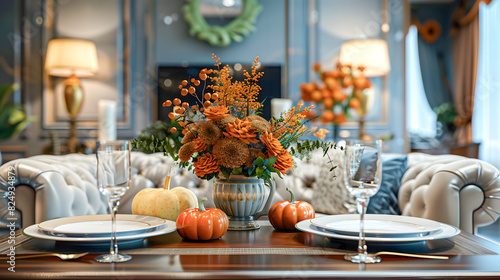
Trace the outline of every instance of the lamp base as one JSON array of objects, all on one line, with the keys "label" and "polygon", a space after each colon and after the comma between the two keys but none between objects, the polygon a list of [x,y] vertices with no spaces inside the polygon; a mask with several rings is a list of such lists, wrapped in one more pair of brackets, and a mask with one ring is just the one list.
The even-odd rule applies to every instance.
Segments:
[{"label": "lamp base", "polygon": [[78,152],[78,148],[79,144],[76,135],[76,118],[81,108],[83,101],[83,91],[81,87],[79,79],[73,74],[65,80],[64,98],[67,110],[70,116],[70,137],[66,144],[68,153],[74,153]]},{"label": "lamp base", "polygon": [[67,153],[76,153],[78,149],[77,148],[79,145],[78,140],[76,136],[76,120],[73,118],[71,118],[70,123],[70,137],[67,142],[66,145],[67,149]]}]

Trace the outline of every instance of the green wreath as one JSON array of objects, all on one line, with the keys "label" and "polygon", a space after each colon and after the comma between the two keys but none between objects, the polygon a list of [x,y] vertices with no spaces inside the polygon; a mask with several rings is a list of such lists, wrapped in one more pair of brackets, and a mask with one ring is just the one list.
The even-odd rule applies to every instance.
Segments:
[{"label": "green wreath", "polygon": [[254,24],[258,15],[262,10],[262,5],[259,4],[257,0],[242,0],[244,5],[242,13],[228,24],[224,26],[212,26],[207,23],[201,14],[198,8],[201,0],[187,0],[187,4],[183,8],[185,20],[190,24],[190,35],[206,41],[212,45],[221,47],[229,45],[232,41],[240,42],[251,32],[256,30]]}]

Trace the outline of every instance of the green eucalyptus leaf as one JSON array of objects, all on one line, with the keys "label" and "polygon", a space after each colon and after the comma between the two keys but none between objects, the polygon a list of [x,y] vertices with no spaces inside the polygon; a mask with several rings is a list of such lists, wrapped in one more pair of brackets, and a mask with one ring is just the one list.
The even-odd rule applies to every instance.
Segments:
[{"label": "green eucalyptus leaf", "polygon": [[236,168],[232,170],[232,174],[235,175],[239,175],[243,174],[243,171],[241,167],[240,168]]},{"label": "green eucalyptus leaf", "polygon": [[231,169],[223,167],[220,168],[220,169],[222,173],[226,179],[229,179],[230,175],[232,171]]},{"label": "green eucalyptus leaf", "polygon": [[262,166],[264,163],[264,159],[262,157],[258,157],[255,161],[255,165],[260,166]]},{"label": "green eucalyptus leaf", "polygon": [[271,166],[276,163],[277,157],[278,156],[273,156],[269,158],[268,161],[267,165],[266,165],[267,167]]},{"label": "green eucalyptus leaf", "polygon": [[276,168],[271,165],[272,166],[268,166],[267,168],[270,172],[279,173],[281,172],[278,172]]},{"label": "green eucalyptus leaf", "polygon": [[258,178],[262,178],[264,173],[264,169],[260,167],[256,168],[256,174]]}]

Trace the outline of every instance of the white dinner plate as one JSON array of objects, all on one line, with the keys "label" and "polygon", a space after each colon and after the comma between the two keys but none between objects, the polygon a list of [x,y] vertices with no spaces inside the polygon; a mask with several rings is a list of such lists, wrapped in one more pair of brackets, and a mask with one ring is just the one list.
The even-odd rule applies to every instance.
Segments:
[{"label": "white dinner plate", "polygon": [[[367,214],[364,222],[365,236],[374,237],[417,237],[431,234],[441,230],[440,223],[431,220],[420,218],[405,216],[389,215]],[[360,215],[356,214],[347,214],[345,215],[335,215],[327,216],[311,219],[310,222],[317,227],[332,232],[343,235],[347,235],[358,236],[360,227]]]},{"label": "white dinner plate", "polygon": [[[109,246],[110,242],[110,237],[78,237],[58,236],[48,235],[43,233],[39,231],[38,224],[35,224],[28,227],[23,230],[23,234],[30,237],[48,240],[67,242],[71,242],[79,245],[92,246],[102,246],[104,245]],[[165,234],[170,233],[176,231],[176,223],[172,221],[167,220],[165,223],[166,227],[162,229],[138,234],[117,236],[117,241],[120,243],[131,242],[135,242],[143,240],[146,238]]]},{"label": "white dinner plate", "polygon": [[[448,238],[458,235],[461,231],[455,227],[445,224],[440,224],[442,230],[426,235],[422,236],[406,237],[365,237],[365,240],[369,242],[413,242],[433,240]],[[300,222],[296,224],[296,228],[301,231],[307,232],[331,238],[349,240],[357,241],[359,237],[351,235],[345,235],[336,233],[319,228],[312,224],[309,220],[305,220]]]},{"label": "white dinner plate", "polygon": [[[43,222],[38,225],[39,229],[43,234],[64,237],[111,237],[111,217],[110,213],[105,215],[92,215],[68,217],[50,220]],[[117,236],[130,235],[135,235],[164,229],[167,225],[165,220],[160,218],[149,216],[122,214],[117,214]]]}]

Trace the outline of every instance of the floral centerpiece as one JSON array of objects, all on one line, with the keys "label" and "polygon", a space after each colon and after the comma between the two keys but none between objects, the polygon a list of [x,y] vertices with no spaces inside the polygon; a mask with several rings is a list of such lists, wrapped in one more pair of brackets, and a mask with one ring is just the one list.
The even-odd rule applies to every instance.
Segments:
[{"label": "floral centerpiece", "polygon": [[355,110],[361,118],[365,116],[371,104],[372,100],[366,97],[366,90],[371,88],[370,80],[363,75],[364,68],[360,67],[354,68],[349,65],[344,65],[337,63],[336,68],[330,71],[322,70],[320,64],[316,63],[313,67],[314,71],[318,74],[323,84],[314,82],[301,84],[300,88],[302,100],[315,103],[319,109],[319,113],[311,110],[308,114],[309,117],[320,116],[319,118],[323,124],[333,124],[335,134],[339,126],[347,121],[351,116],[351,110]]},{"label": "floral centerpiece", "polygon": [[[229,216],[229,229],[247,230],[256,229],[260,227],[255,221],[259,217],[268,213],[275,190],[275,185],[271,175],[276,172],[280,178],[295,166],[293,156],[304,157],[316,148],[322,148],[325,154],[336,145],[322,142],[328,130],[315,128],[309,129],[306,125],[309,121],[308,117],[313,106],[305,107],[303,101],[279,116],[268,120],[264,119],[261,115],[263,104],[259,102],[258,97],[261,87],[257,84],[264,73],[258,71],[259,60],[256,58],[250,72],[243,70],[245,78],[241,81],[234,80],[229,65],[223,66],[216,56],[212,55],[215,62],[215,69],[202,69],[197,78],[193,77],[188,80],[183,80],[179,86],[181,97],[164,101],[163,106],[173,108],[168,117],[176,121],[182,129],[181,146],[176,154],[168,146],[172,142],[168,139],[152,138],[149,142],[138,140],[133,141],[134,146],[153,151],[164,151],[178,161],[180,166],[192,169],[199,178],[207,180],[217,178],[213,184],[212,198],[216,207],[224,211]],[[196,104],[191,104],[179,98],[192,96]],[[314,140],[300,138],[312,135],[319,138]],[[266,198],[265,185],[270,189]],[[176,128],[172,127],[171,132],[176,132]]]},{"label": "floral centerpiece", "polygon": [[[318,140],[300,140],[301,136],[314,135],[323,139],[327,130],[314,128],[309,130],[305,124],[309,121],[307,117],[313,106],[305,107],[302,102],[277,118],[273,118],[269,121],[260,116],[263,104],[258,101],[258,96],[261,89],[257,82],[265,73],[257,71],[258,56],[255,60],[250,72],[244,70],[245,79],[241,81],[234,80],[230,73],[231,69],[228,65],[224,66],[214,54],[215,69],[201,69],[198,77],[183,81],[179,87],[181,97],[190,95],[196,98],[198,104],[190,104],[177,98],[163,102],[163,107],[173,107],[169,117],[177,121],[182,128],[182,145],[177,154],[172,154],[175,160],[179,160],[182,167],[194,167],[194,173],[200,178],[208,180],[221,174],[228,179],[230,175],[242,175],[246,177],[257,177],[265,180],[270,179],[273,172],[281,176],[294,167],[293,156],[302,156],[317,148],[329,149],[330,145]],[[168,144],[160,139],[151,145],[159,150],[168,150],[161,147]],[[141,146],[141,143],[136,141],[135,146]]]}]

